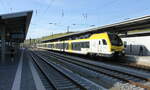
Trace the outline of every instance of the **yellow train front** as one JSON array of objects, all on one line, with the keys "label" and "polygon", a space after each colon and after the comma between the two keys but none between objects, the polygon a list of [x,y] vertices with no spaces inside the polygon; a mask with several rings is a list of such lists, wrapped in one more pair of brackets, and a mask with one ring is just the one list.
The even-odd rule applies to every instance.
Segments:
[{"label": "yellow train front", "polygon": [[45,43],[41,44],[40,44],[36,47],[47,49],[59,51],[62,51],[70,53],[74,53],[88,55],[99,56],[110,57],[118,55],[124,55],[124,47],[122,41],[116,34],[111,34],[106,32],[104,33],[93,34],[88,37],[84,38],[81,39],[80,37],[73,40],[58,41]]}]

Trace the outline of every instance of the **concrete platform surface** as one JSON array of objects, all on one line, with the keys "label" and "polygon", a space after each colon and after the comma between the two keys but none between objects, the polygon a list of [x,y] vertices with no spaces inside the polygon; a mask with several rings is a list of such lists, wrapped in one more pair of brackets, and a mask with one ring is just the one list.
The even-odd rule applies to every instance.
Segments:
[{"label": "concrete platform surface", "polygon": [[[35,78],[36,80],[37,78],[39,82],[40,79],[38,75],[36,75],[36,78],[35,77],[36,70],[35,70],[31,62],[31,57],[30,59],[27,55],[27,51],[25,50],[20,50],[16,55],[14,60],[12,61],[8,56],[8,58],[4,64],[0,64],[0,90],[40,90],[36,88],[38,87],[36,86],[41,87],[45,88],[40,84],[38,82],[38,86],[37,84]],[[33,70],[34,69],[34,72]],[[39,86],[40,85],[42,86]]]},{"label": "concrete platform surface", "polygon": [[120,57],[119,58],[119,59],[124,60],[126,60],[137,64],[146,66],[150,66],[150,56],[139,56],[127,55],[128,56]]},{"label": "concrete platform surface", "polygon": [[15,57],[13,61],[11,59],[9,55],[5,55],[7,56],[5,60],[5,63],[1,64],[3,63],[0,63],[0,90],[10,90],[12,86],[13,81],[14,79],[18,64],[19,59],[21,54],[19,53],[21,52],[18,52]]}]

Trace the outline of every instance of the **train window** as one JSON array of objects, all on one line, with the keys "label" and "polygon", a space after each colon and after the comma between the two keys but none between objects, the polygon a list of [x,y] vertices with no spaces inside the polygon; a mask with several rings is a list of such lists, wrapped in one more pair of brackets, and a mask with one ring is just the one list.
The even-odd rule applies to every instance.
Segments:
[{"label": "train window", "polygon": [[54,48],[54,44],[51,44],[51,48]]},{"label": "train window", "polygon": [[44,47],[46,47],[46,44],[44,44]]},{"label": "train window", "polygon": [[99,45],[101,45],[101,41],[99,41]]},{"label": "train window", "polygon": [[53,44],[53,48],[56,48],[56,44]]},{"label": "train window", "polygon": [[127,45],[127,42],[125,40],[124,42],[124,46],[126,49]]},{"label": "train window", "polygon": [[89,48],[89,42],[85,42],[85,48]]},{"label": "train window", "polygon": [[64,43],[64,48],[68,50],[69,46],[68,48],[69,44],[68,43]]},{"label": "train window", "polygon": [[107,45],[107,44],[106,40],[102,39],[103,45]]},{"label": "train window", "polygon": [[123,45],[122,41],[118,35],[114,34],[108,34],[112,45],[120,46]]},{"label": "train window", "polygon": [[61,43],[58,44],[58,49],[63,49],[63,44]]},{"label": "train window", "polygon": [[80,51],[81,49],[81,43],[77,42],[73,42],[72,44],[72,48],[73,50],[77,50]]},{"label": "train window", "polygon": [[51,44],[48,44],[48,48],[51,48]]},{"label": "train window", "polygon": [[75,42],[73,43],[72,44],[72,49],[75,50],[79,50],[80,52],[81,48],[89,48],[89,42]]},{"label": "train window", "polygon": [[63,49],[63,43],[61,43],[61,49]]},{"label": "train window", "polygon": [[86,48],[86,42],[82,42],[82,48]]}]

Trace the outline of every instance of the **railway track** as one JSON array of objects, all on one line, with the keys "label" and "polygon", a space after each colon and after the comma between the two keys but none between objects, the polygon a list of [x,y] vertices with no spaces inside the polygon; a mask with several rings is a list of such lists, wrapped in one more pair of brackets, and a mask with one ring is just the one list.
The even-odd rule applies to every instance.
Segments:
[{"label": "railway track", "polygon": [[105,89],[103,88],[98,85],[91,82],[80,76],[73,74],[74,73],[70,71],[65,69],[65,68],[53,62],[47,62],[47,60],[46,60],[42,57],[41,57],[38,55],[32,52],[30,55],[32,56],[33,60],[42,73],[47,79],[52,86],[54,88],[51,90],[91,90],[92,87],[92,90],[101,90]]},{"label": "railway track", "polygon": [[117,62],[111,61],[103,61],[104,63],[109,64],[110,64],[123,67],[129,69],[137,70],[141,72],[143,72],[150,73],[150,67],[149,66],[139,65],[135,63],[130,62],[126,62],[118,61],[117,59]]},{"label": "railway track", "polygon": [[[88,57],[84,55],[69,54],[69,55],[79,57],[81,57],[85,59],[90,59],[94,61],[99,61],[107,64],[111,64],[119,66],[125,67],[129,69],[133,69],[138,70],[144,72],[149,72],[150,74],[150,66],[148,66],[136,64],[136,62],[134,62],[122,60],[119,58],[112,58],[114,59],[110,58],[106,58],[102,57],[104,58],[100,57],[89,57],[88,55]],[[63,53],[65,55],[69,53]],[[59,53],[60,53],[62,52],[57,52]],[[58,51],[54,51],[56,52]]]},{"label": "railway track", "polygon": [[[65,56],[61,54],[58,54],[51,52],[51,54],[49,53],[50,54],[52,58],[53,55],[53,58],[58,59],[60,59],[71,63],[74,64],[87,68],[91,70],[93,70],[97,72],[102,73],[106,75],[110,76],[114,78],[116,78],[125,82],[129,83],[138,87],[145,88],[149,90],[150,88],[150,80],[149,78],[150,76],[146,74],[141,74],[136,71],[132,71],[132,72],[128,70],[124,69],[120,69],[116,67],[110,66],[110,65],[94,63],[95,62],[85,60],[80,58],[71,57],[69,56]],[[44,53],[42,54],[42,53],[40,54],[47,56],[47,57],[50,55],[47,55],[48,53]]]},{"label": "railway track", "polygon": [[37,71],[38,75],[39,75],[42,82],[46,90],[54,90],[54,88],[52,84],[49,79],[48,79],[46,75],[35,61],[34,59],[35,59],[33,55],[29,54],[31,55],[28,55],[32,57],[32,61],[30,62],[32,62],[34,66]]},{"label": "railway track", "polygon": [[[107,64],[111,64],[119,66],[125,67],[129,69],[133,69],[138,70],[143,72],[147,72],[150,73],[150,66],[148,66],[136,64],[136,62],[127,61],[123,60],[120,60],[120,58],[113,58],[113,61],[112,58],[106,58],[102,57],[104,58],[100,57],[91,57],[83,55],[72,54],[68,53],[65,52],[63,53],[64,55],[68,55],[69,54],[70,56],[81,57],[84,59],[89,59],[93,61],[99,61]],[[53,51],[54,52],[63,54],[60,52],[58,51]],[[44,50],[42,49],[41,49],[39,50]]]}]

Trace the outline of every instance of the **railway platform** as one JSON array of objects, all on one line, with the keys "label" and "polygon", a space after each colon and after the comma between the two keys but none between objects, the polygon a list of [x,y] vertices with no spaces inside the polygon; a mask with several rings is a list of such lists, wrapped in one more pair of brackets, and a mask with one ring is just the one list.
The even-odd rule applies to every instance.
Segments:
[{"label": "railway platform", "polygon": [[[60,68],[62,69],[58,72],[56,69],[56,71],[48,65],[46,63],[42,68],[41,67],[42,71],[46,72],[45,75],[48,75],[46,79],[42,72],[41,73],[34,61],[32,55],[30,51],[26,49],[20,49],[15,55],[13,62],[8,54],[6,62],[0,64],[0,90],[79,90],[83,88],[87,88],[84,90],[92,90],[89,88],[97,88],[94,90],[104,90],[106,89],[102,89],[102,87],[92,82],[77,75],[65,69]],[[43,62],[43,61],[37,64],[42,66]],[[61,72],[65,73],[66,74],[61,74]],[[55,67],[58,69],[58,67],[54,66]],[[35,59],[38,60],[38,58]],[[50,82],[49,80],[50,78]],[[47,69],[48,68],[50,69]],[[63,76],[60,76],[61,75]],[[66,78],[67,77],[69,78]]]},{"label": "railway platform", "polygon": [[119,57],[119,59],[124,60],[127,62],[131,62],[141,65],[146,66],[150,66],[150,56],[137,56],[131,55],[127,55],[123,57]]},{"label": "railway platform", "polygon": [[[18,54],[17,52],[13,61],[12,61],[9,55],[8,55],[5,63],[1,64],[0,65],[0,90],[44,90],[45,89],[42,89],[40,85],[39,82],[40,84],[39,78],[37,73],[36,75],[36,71],[33,66],[31,62],[30,63],[30,59],[27,55],[26,50],[22,50],[24,49],[20,50],[19,49]],[[40,87],[39,89],[36,88],[39,87]]]},{"label": "railway platform", "polygon": [[[146,88],[150,88],[148,87],[144,87],[148,84],[149,86],[149,83],[144,83],[142,87],[142,88],[134,86],[136,85],[131,85],[129,83],[125,84],[123,84],[116,79],[111,78],[108,76],[100,77],[105,73],[101,71],[94,72],[95,69],[96,71],[96,68],[90,69],[91,68],[89,65],[89,70],[88,70],[83,67],[75,65],[65,61],[65,57],[63,63],[58,64],[51,62],[50,57],[51,56],[48,56],[50,53],[45,51],[24,49],[18,49],[17,53],[16,53],[13,61],[8,53],[6,60],[6,62],[0,64],[0,90],[59,90],[93,90],[93,89],[93,87],[97,89],[94,89],[95,90],[106,90],[109,88],[111,90],[116,90],[112,88],[120,88],[119,86],[123,87],[127,86],[131,86],[128,88],[136,88],[132,90],[136,90],[139,88],[139,90],[144,90],[143,87]],[[117,66],[105,65],[103,63],[95,61],[86,61],[86,63],[94,63],[91,65],[96,65],[107,66],[107,71],[109,67],[112,69],[114,68],[116,72],[118,70]],[[99,82],[105,81],[105,83],[106,83],[108,78],[109,83],[107,83],[108,86],[111,83],[113,84],[107,88],[107,89],[102,87],[100,83],[98,85],[94,79],[94,78],[100,80]],[[147,76],[143,78],[146,78],[150,76],[146,74],[149,72],[144,72],[144,70],[141,76],[139,73],[141,72],[136,72],[137,71],[131,68],[130,72],[135,72],[133,73],[131,74],[137,75],[139,75],[135,77],[139,77],[145,75]],[[78,69],[80,69],[80,75],[73,73],[73,71],[77,73]],[[73,58],[75,59],[79,59],[76,61],[82,61],[83,59],[75,57]],[[126,67],[122,67],[122,71],[125,70],[126,73],[130,70],[123,69]],[[51,55],[53,58],[57,56],[51,53]],[[71,73],[67,68],[67,67],[71,69]],[[44,73],[44,74],[39,72],[43,70]],[[68,56],[66,57],[70,58],[74,57]],[[63,58],[63,57],[60,57],[62,62]],[[63,64],[65,65],[65,70],[63,65]],[[53,69],[57,67],[57,70]],[[44,78],[45,75],[48,78]],[[120,78],[124,76],[119,76]],[[119,82],[121,83],[117,84],[117,82]],[[98,68],[99,71],[101,69],[99,68]],[[84,75],[81,74],[84,72]],[[117,90],[122,90],[123,89],[119,89]],[[126,90],[130,90],[131,89],[126,89]],[[121,67],[119,67],[120,71]],[[84,66],[86,67],[85,63]],[[120,75],[119,73],[117,76]],[[69,78],[65,78],[68,77],[69,75]],[[59,72],[56,71],[59,70]],[[137,74],[133,74],[135,73],[137,73]],[[111,75],[112,76],[116,74]],[[116,84],[116,86],[113,86]],[[77,63],[80,64],[82,63]],[[97,66],[92,66],[95,67]]]},{"label": "railway platform", "polygon": [[33,78],[30,67],[29,62],[30,61],[25,54],[23,49],[18,49],[21,47],[21,43],[23,43],[26,37],[31,20],[33,11],[31,9],[30,11],[16,12],[9,13],[5,14],[0,14],[0,90],[36,90]]}]

